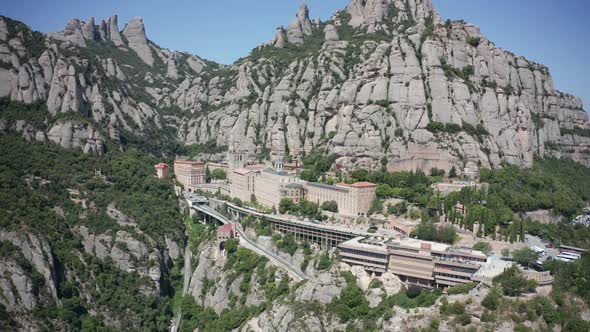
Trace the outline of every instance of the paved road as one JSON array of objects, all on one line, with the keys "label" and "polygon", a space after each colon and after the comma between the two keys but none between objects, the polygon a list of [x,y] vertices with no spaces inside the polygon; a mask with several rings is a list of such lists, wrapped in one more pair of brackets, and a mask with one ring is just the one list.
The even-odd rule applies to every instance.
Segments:
[{"label": "paved road", "polygon": [[271,262],[287,271],[292,277],[300,281],[303,280],[309,280],[309,277],[298,268],[294,266],[281,257],[257,244],[257,243],[249,239],[244,232],[239,224],[234,223],[213,209],[205,205],[195,205],[194,208],[220,221],[224,224],[232,224],[236,226],[236,230],[242,242],[239,244],[255,252],[268,258]]}]

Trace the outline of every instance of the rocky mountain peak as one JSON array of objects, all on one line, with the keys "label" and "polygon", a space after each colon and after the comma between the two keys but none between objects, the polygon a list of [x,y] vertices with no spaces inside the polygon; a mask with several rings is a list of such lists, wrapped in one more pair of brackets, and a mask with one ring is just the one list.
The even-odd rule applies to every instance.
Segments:
[{"label": "rocky mountain peak", "polygon": [[304,2],[300,7],[296,15],[296,19],[293,20],[289,25],[287,29],[287,39],[290,43],[295,44],[303,44],[304,37],[312,34],[313,25],[309,17],[309,10],[306,4]]},{"label": "rocky mountain peak", "polygon": [[124,46],[124,43],[120,34],[118,27],[118,15],[114,15],[108,18],[108,31],[110,39],[116,47]]},{"label": "rocky mountain peak", "polygon": [[435,11],[431,0],[353,0],[346,6],[346,11],[351,17],[349,24],[354,27],[365,27],[368,33],[372,33],[378,31],[391,32],[391,23],[396,23],[396,25],[401,27],[406,28],[409,23],[414,22],[420,24],[425,22],[429,16],[436,22],[440,21],[439,14]]},{"label": "rocky mountain peak", "polygon": [[87,22],[84,23],[82,27],[82,31],[83,35],[86,40],[96,40],[97,38],[97,32],[94,17],[89,17],[87,21]]},{"label": "rocky mountain peak", "polygon": [[148,45],[148,41],[146,37],[144,24],[141,17],[136,17],[128,22],[123,30],[123,35],[127,38],[129,47],[136,52],[139,57],[148,65],[152,66],[154,61],[151,50]]}]

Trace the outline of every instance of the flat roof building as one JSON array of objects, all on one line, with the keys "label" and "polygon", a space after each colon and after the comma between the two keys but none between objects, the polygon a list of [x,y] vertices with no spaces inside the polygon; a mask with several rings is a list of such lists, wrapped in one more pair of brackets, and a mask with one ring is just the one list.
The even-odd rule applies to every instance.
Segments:
[{"label": "flat roof building", "polygon": [[187,191],[193,191],[197,185],[206,183],[206,168],[205,163],[196,161],[178,160],[174,161],[174,170],[177,181],[182,184]]},{"label": "flat roof building", "polygon": [[308,182],[305,184],[306,194],[306,199],[320,205],[328,201],[336,201],[338,208],[338,213],[345,216],[353,216],[366,215],[372,203],[376,196],[375,192],[377,185],[369,182],[359,182],[351,184],[346,184],[342,183],[334,185],[319,183]]},{"label": "flat roof building", "polygon": [[440,243],[430,242],[407,238],[397,239],[378,237],[359,237],[339,244],[342,261],[350,264],[363,266],[369,272],[383,273],[388,270],[397,275],[403,281],[419,285],[424,287],[451,286],[471,282],[475,273],[487,262],[487,256],[479,251],[454,247]]}]

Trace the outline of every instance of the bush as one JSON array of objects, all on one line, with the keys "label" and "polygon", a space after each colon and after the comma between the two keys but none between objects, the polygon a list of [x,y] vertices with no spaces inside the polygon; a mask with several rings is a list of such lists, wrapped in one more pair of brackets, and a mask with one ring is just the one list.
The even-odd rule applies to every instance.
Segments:
[{"label": "bush", "polygon": [[473,283],[464,284],[455,286],[448,288],[448,292],[447,290],[448,295],[465,294],[466,294],[477,286],[477,283],[473,282]]},{"label": "bush", "polygon": [[500,302],[501,296],[499,292],[496,288],[494,288],[490,290],[490,291],[482,301],[482,306],[492,311],[495,311],[498,307]]},{"label": "bush", "polygon": [[336,213],[338,212],[338,206],[336,201],[325,201],[327,202],[322,203],[321,207],[323,211],[328,211]]},{"label": "bush", "polygon": [[517,266],[514,265],[508,269],[498,276],[494,278],[493,282],[497,284],[501,284],[504,295],[509,296],[519,296],[524,293],[529,292],[533,292],[538,284],[533,280],[527,280]]},{"label": "bush", "polygon": [[512,254],[514,261],[515,261],[521,265],[526,267],[530,267],[538,258],[538,255],[531,249],[527,247],[524,248],[516,250],[514,250]]},{"label": "bush", "polygon": [[471,315],[466,313],[462,313],[464,314],[457,315],[454,320],[454,323],[459,324],[463,326],[469,325],[471,322]]},{"label": "bush", "polygon": [[430,175],[434,177],[440,176],[444,176],[445,174],[445,170],[436,168],[431,168],[430,171]]},{"label": "bush", "polygon": [[422,221],[416,228],[412,234],[418,238],[423,240],[441,242],[451,244],[455,242],[457,238],[457,234],[455,229],[452,225],[448,225],[437,227],[434,223],[426,221]]},{"label": "bush", "polygon": [[415,285],[410,285],[408,289],[406,291],[406,295],[411,299],[415,298],[421,294],[421,288]]},{"label": "bush", "polygon": [[473,249],[476,250],[484,252],[486,254],[488,254],[492,252],[492,247],[488,242],[480,241],[473,246]]},{"label": "bush", "polygon": [[478,47],[481,41],[481,38],[479,37],[473,37],[471,36],[467,38],[467,43],[472,46],[474,47]]}]

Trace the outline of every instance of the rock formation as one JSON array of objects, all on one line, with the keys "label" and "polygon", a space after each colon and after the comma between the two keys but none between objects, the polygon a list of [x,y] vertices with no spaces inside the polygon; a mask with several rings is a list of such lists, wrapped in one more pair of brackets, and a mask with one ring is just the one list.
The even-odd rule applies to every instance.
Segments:
[{"label": "rock formation", "polygon": [[302,44],[304,37],[312,34],[312,23],[309,18],[309,10],[306,4],[302,4],[297,12],[296,17],[289,25],[287,29],[287,39],[289,43],[296,44]]},{"label": "rock formation", "polygon": [[120,34],[118,27],[118,21],[117,23],[118,18],[117,15],[112,15],[108,20],[108,32],[109,38],[113,43],[114,45],[118,47],[120,46],[124,46],[124,43]]},{"label": "rock formation", "polygon": [[[139,134],[165,128],[175,130],[174,139],[185,144],[200,144],[208,142],[246,152],[251,161],[269,151],[287,153],[296,158],[317,149],[336,154],[338,167],[345,168],[386,166],[390,170],[463,168],[467,163],[496,168],[504,162],[526,167],[532,164],[534,156],[568,158],[590,165],[588,117],[579,98],[556,90],[547,68],[497,47],[482,35],[477,26],[461,21],[442,21],[429,0],[402,1],[384,0],[352,0],[344,11],[338,11],[328,22],[310,21],[308,8],[303,4],[287,29],[278,28],[272,40],[230,66],[221,66],[189,54],[167,50],[147,41],[142,20],[135,19],[128,23],[123,32],[129,44],[125,46],[116,26],[116,16],[100,24],[96,33],[91,33],[91,19],[80,27],[79,21],[73,19],[64,32],[47,35],[45,52],[31,55],[24,47],[31,32],[8,35],[0,43],[0,94],[25,103],[45,101],[50,113],[76,112],[105,126]],[[83,58],[66,51],[82,45],[95,35],[98,47],[111,48],[110,40],[117,47],[107,59]],[[149,72],[138,72],[130,56],[153,67]],[[4,18],[0,22],[0,39],[3,25],[16,23]],[[310,39],[309,45],[301,46],[306,37]],[[156,67],[156,59],[164,64]]]},{"label": "rock formation", "polygon": [[128,45],[132,50],[136,52],[139,57],[148,65],[152,66],[154,61],[151,50],[148,44],[146,36],[143,22],[141,18],[134,18],[130,21],[129,21],[123,30],[123,35],[128,39]]},{"label": "rock formation", "polygon": [[86,40],[96,40],[97,38],[97,31],[96,29],[94,17],[89,17],[87,21],[83,24],[82,31],[83,35]]}]

